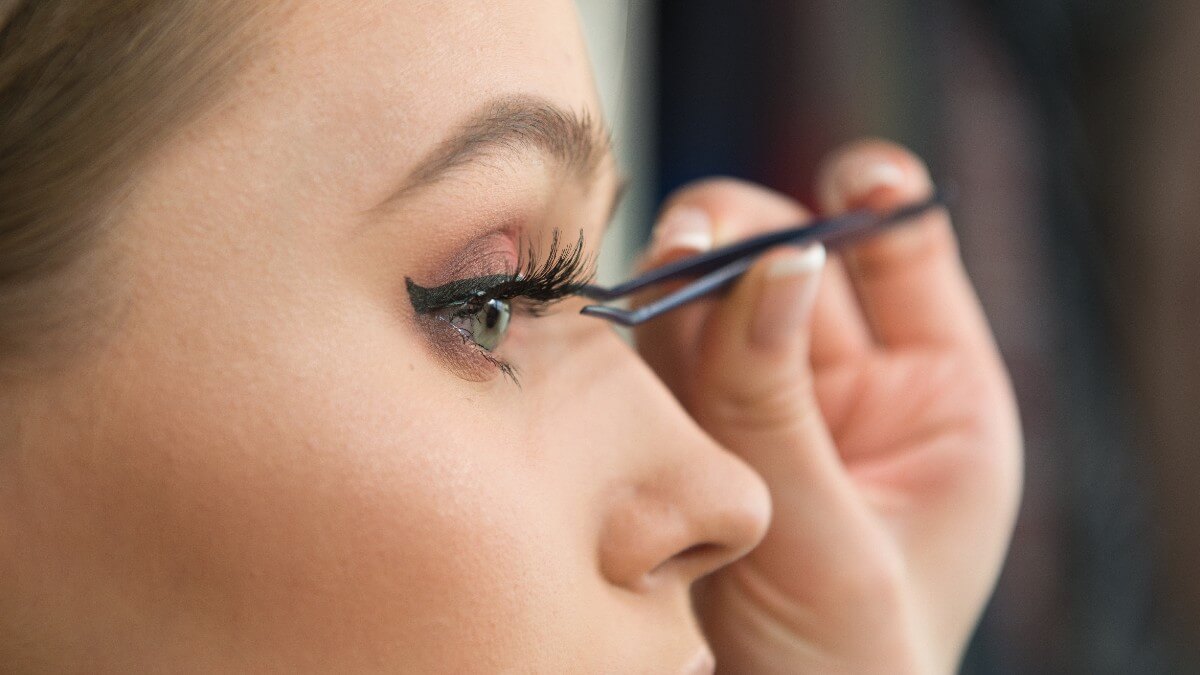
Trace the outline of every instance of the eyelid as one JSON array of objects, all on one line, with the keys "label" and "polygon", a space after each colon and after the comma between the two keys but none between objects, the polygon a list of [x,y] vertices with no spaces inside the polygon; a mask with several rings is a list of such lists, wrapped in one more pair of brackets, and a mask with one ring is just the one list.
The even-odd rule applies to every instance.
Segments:
[{"label": "eyelid", "polygon": [[473,298],[483,297],[499,285],[510,278],[509,275],[486,275],[488,276],[459,279],[434,287],[428,288],[416,283],[410,277],[406,278],[406,286],[415,312],[426,314],[457,305],[467,303]]},{"label": "eyelid", "polygon": [[499,227],[493,227],[463,243],[450,254],[437,260],[436,264],[420,271],[418,278],[428,282],[430,288],[467,279],[484,277],[492,275],[509,274],[520,265],[519,234],[520,228],[512,224]]},{"label": "eyelid", "polygon": [[573,295],[592,277],[594,266],[592,259],[584,256],[584,243],[582,230],[574,245],[562,246],[559,231],[555,229],[550,245],[550,252],[541,263],[531,262],[538,259],[533,247],[529,247],[527,262],[516,271],[508,274],[494,274],[454,280],[436,287],[426,287],[416,283],[410,276],[405,279],[413,309],[419,313],[428,313],[461,304],[466,304],[475,299],[514,299],[520,297],[539,303],[548,303]]},{"label": "eyelid", "polygon": [[507,276],[493,275],[493,276],[462,280],[431,289],[425,289],[408,278],[408,287],[415,311],[419,314],[437,316],[449,311],[456,315],[465,315],[478,311],[487,301],[500,300],[509,302],[513,312],[517,314],[537,317],[545,314],[554,304],[573,295],[565,290],[554,297],[532,298],[523,295],[519,289],[510,288],[503,290],[505,286],[520,285],[521,281]]},{"label": "eyelid", "polygon": [[478,380],[484,362],[516,381],[516,367],[490,353],[470,337],[462,334],[443,314],[448,310],[455,316],[466,315],[478,310],[487,300],[507,300],[518,313],[533,316],[542,315],[554,303],[574,295],[592,276],[594,269],[593,258],[584,256],[583,231],[573,245],[562,246],[559,231],[555,230],[551,239],[549,255],[538,257],[533,246],[528,247],[527,262],[511,273],[486,275],[452,280],[439,286],[425,287],[406,276],[406,286],[418,323],[423,329],[435,351],[456,372],[468,379]]}]

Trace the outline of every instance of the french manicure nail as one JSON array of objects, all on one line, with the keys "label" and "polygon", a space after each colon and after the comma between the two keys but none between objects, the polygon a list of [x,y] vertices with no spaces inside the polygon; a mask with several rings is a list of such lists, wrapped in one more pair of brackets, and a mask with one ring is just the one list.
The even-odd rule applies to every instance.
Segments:
[{"label": "french manicure nail", "polygon": [[774,349],[793,341],[801,334],[810,318],[819,286],[820,273],[824,266],[826,255],[824,247],[818,244],[801,250],[796,250],[775,260],[767,270],[764,285],[752,323],[750,342],[760,348]]},{"label": "french manicure nail", "polygon": [[865,197],[881,187],[888,187],[897,188],[903,186],[905,179],[905,173],[899,166],[893,163],[873,158],[869,163],[854,171],[848,172],[843,186],[844,195],[847,200],[852,201],[857,198]]},{"label": "french manicure nail", "polygon": [[649,255],[651,260],[659,260],[671,253],[700,253],[711,249],[713,245],[713,224],[707,212],[697,207],[689,206],[676,206],[668,211],[655,229]]}]

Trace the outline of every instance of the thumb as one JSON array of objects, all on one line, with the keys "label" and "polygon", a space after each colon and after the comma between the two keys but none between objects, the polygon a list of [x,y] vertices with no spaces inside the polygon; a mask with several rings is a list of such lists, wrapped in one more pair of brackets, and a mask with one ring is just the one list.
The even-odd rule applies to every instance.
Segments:
[{"label": "thumb", "polygon": [[809,356],[812,316],[826,253],[820,245],[806,249],[785,248],[771,253],[758,262],[712,312],[702,331],[693,415],[712,436],[755,468],[769,485],[775,512],[767,537],[747,559],[791,597],[819,603],[824,599],[811,594],[836,593],[836,585],[812,584],[813,578],[837,578],[872,558],[860,554],[859,545],[871,545],[871,517],[856,495],[817,404]]},{"label": "thumb", "polygon": [[795,447],[801,437],[813,434],[808,427],[821,421],[815,406],[808,352],[811,341],[811,320],[826,256],[820,244],[802,249],[787,247],[770,253],[756,263],[709,315],[699,339],[700,354],[697,376],[701,394],[695,399],[693,413],[721,440],[748,455],[764,452],[763,462],[780,454],[767,448]]}]

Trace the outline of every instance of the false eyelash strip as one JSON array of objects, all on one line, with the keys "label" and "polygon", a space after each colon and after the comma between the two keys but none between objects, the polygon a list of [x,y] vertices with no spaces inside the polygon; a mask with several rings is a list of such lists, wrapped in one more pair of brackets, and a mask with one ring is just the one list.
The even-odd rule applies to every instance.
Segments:
[{"label": "false eyelash strip", "polygon": [[542,259],[531,244],[527,247],[524,262],[519,264],[516,272],[455,280],[440,286],[429,288],[420,285],[406,277],[406,285],[414,310],[422,314],[428,314],[451,307],[462,306],[466,309],[493,300],[526,299],[525,310],[535,315],[541,313],[556,301],[575,294],[591,280],[594,267],[592,259],[584,256],[584,244],[582,230],[574,245],[562,245],[559,231],[555,230],[552,235],[549,254]]}]

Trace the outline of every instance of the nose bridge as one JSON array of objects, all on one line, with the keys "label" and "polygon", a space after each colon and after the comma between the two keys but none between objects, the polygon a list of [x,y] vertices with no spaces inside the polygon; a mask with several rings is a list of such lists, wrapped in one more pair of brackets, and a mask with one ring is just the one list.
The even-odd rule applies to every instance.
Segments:
[{"label": "nose bridge", "polygon": [[609,582],[631,588],[645,588],[649,581],[675,575],[689,582],[744,555],[763,537],[769,520],[770,500],[764,482],[745,463],[722,448],[696,424],[652,371],[617,336],[609,334],[605,345],[592,344],[605,353],[593,363],[602,364],[583,378],[588,383],[584,403],[596,412],[579,433],[594,440],[597,452],[605,453],[606,483],[603,493],[599,552],[601,569]]}]

